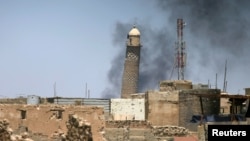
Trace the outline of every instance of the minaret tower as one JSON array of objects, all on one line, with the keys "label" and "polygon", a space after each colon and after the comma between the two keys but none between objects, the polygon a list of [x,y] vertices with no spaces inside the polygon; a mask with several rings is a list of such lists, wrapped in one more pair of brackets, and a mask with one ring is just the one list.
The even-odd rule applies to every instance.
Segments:
[{"label": "minaret tower", "polygon": [[131,93],[132,94],[139,92],[138,91],[138,87],[139,71],[140,53],[141,46],[140,39],[140,33],[138,29],[137,29],[135,25],[130,31],[128,34],[127,39],[126,46],[126,54],[125,59],[124,70],[122,79],[122,83],[121,98],[129,98]]}]

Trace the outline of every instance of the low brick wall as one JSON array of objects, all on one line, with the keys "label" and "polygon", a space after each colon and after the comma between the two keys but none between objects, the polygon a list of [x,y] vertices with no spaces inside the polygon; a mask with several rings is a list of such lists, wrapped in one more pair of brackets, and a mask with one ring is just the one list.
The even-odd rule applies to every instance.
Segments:
[{"label": "low brick wall", "polygon": [[185,136],[189,134],[189,130],[183,127],[173,126],[154,126],[152,127],[152,131],[155,137],[156,136],[161,137],[172,136]]},{"label": "low brick wall", "polygon": [[151,126],[149,122],[145,121],[132,120],[122,121],[124,120],[119,121],[115,121],[111,120],[113,121],[106,121],[106,128],[122,128],[128,126],[131,128],[151,128]]}]

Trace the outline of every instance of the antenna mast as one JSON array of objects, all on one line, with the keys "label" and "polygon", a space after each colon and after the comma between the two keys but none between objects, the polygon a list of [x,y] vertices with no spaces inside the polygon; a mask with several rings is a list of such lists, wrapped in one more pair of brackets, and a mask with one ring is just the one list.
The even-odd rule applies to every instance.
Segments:
[{"label": "antenna mast", "polygon": [[88,88],[87,89],[87,84],[86,82],[85,91],[85,97],[88,98],[88,92],[87,94]]},{"label": "antenna mast", "polygon": [[178,41],[175,44],[176,53],[175,56],[175,66],[178,70],[178,80],[184,80],[184,68],[186,65],[186,57],[185,46],[185,42],[183,40],[183,29],[185,25],[185,21],[184,23],[183,19],[177,19],[177,37]]},{"label": "antenna mast", "polygon": [[226,92],[226,88],[227,84],[226,78],[227,66],[227,61],[226,59],[225,66],[224,79],[223,91]]},{"label": "antenna mast", "polygon": [[216,76],[215,85],[215,89],[217,89],[217,74],[216,72]]}]

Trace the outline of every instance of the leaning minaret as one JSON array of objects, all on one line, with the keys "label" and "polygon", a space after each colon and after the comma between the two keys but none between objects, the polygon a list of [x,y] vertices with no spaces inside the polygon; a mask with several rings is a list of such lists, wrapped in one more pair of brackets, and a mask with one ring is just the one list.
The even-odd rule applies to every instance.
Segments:
[{"label": "leaning minaret", "polygon": [[129,98],[130,96],[130,94],[137,93],[138,87],[139,71],[140,53],[141,44],[140,41],[140,33],[138,29],[134,26],[129,32],[127,37],[125,62],[124,66],[124,70],[122,79],[122,83],[121,98]]}]

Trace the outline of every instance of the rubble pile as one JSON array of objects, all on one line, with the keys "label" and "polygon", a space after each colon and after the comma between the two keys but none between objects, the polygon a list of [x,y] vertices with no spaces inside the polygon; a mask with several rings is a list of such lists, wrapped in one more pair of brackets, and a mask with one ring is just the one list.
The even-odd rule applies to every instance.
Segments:
[{"label": "rubble pile", "polygon": [[155,136],[163,137],[166,136],[184,136],[188,135],[189,132],[188,129],[184,128],[185,127],[173,126],[153,126],[152,129]]},{"label": "rubble pile", "polygon": [[35,141],[29,138],[29,134],[26,132],[25,132],[20,135],[14,135],[16,134],[11,135],[11,140],[9,141]]},{"label": "rubble pile", "polygon": [[61,140],[66,141],[92,141],[92,136],[91,127],[90,123],[89,123],[85,120],[81,118],[80,118],[76,115],[69,115],[69,118],[66,124],[68,130],[66,136]]},{"label": "rubble pile", "polygon": [[32,139],[28,138],[29,136],[27,132],[22,133],[21,135],[17,135],[13,134],[13,130],[9,127],[9,123],[7,119],[2,119],[4,120],[0,120],[0,141],[33,141]]},{"label": "rubble pile", "polygon": [[3,141],[11,141],[11,138],[12,130],[13,129],[9,128],[9,122],[5,119],[3,120],[1,120],[0,123],[0,140]]},{"label": "rubble pile", "polygon": [[191,82],[187,80],[173,80],[175,81],[169,80],[165,80],[167,81],[161,81],[160,84],[160,91],[170,91],[184,89],[191,89],[192,87],[192,82]]}]

